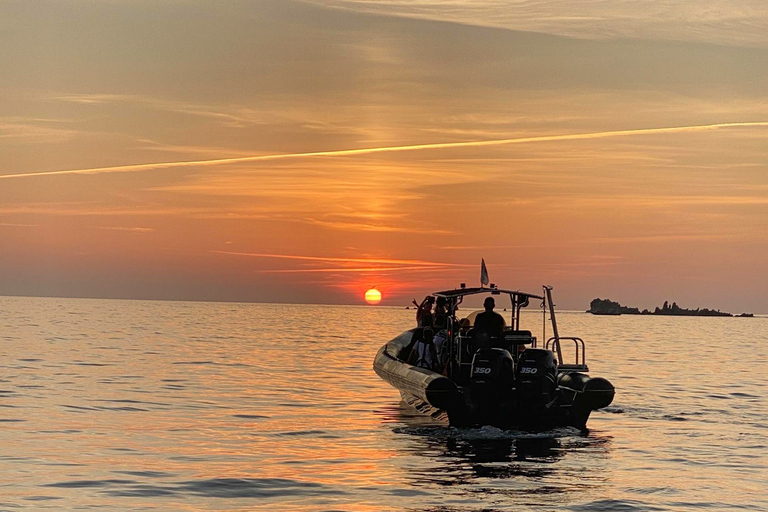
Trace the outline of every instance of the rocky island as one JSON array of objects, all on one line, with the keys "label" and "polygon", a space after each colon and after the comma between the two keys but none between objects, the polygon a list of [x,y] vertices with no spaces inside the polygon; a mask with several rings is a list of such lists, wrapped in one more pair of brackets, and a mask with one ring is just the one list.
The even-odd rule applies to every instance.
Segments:
[{"label": "rocky island", "polygon": [[617,302],[612,301],[608,299],[604,299],[596,298],[590,302],[590,308],[587,312],[598,315],[609,315],[632,314],[641,314],[638,308],[632,308],[624,306]]},{"label": "rocky island", "polygon": [[[623,314],[644,315],[690,316],[702,316],[733,317],[732,313],[723,312],[706,308],[687,309],[679,307],[675,301],[670,305],[666,300],[661,308],[657,307],[652,311],[645,309],[641,311],[635,307],[630,307],[622,306],[620,303],[605,299],[596,298],[590,302],[590,309],[586,312],[598,315],[619,315]],[[741,313],[738,317],[752,317],[752,313]]]}]

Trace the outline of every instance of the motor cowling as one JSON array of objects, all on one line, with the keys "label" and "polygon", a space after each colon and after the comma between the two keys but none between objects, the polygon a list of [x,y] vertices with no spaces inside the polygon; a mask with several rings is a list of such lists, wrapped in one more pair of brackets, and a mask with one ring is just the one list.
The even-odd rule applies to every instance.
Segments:
[{"label": "motor cowling", "polygon": [[496,400],[511,393],[514,383],[514,361],[510,353],[506,350],[498,348],[482,348],[477,350],[473,358],[470,379],[472,395],[476,400]]},{"label": "motor cowling", "polygon": [[518,361],[516,376],[516,383],[518,406],[528,410],[546,409],[553,403],[557,396],[557,362],[552,351],[543,349],[528,348],[522,353]]}]

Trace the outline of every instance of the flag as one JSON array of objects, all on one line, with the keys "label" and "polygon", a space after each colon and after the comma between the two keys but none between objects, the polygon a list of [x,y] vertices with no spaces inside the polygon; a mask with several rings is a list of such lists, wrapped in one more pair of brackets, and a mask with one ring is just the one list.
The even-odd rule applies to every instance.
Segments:
[{"label": "flag", "polygon": [[489,283],[489,278],[488,273],[484,259],[481,259],[481,273],[480,277],[481,287],[484,285],[488,285]]}]

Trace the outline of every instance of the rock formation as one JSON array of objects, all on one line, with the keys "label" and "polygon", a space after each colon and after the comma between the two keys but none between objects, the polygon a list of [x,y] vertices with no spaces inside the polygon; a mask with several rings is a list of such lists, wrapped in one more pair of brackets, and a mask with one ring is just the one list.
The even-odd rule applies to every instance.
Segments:
[{"label": "rock formation", "polygon": [[[641,312],[638,308],[622,306],[620,303],[605,299],[596,298],[590,302],[590,309],[586,312],[598,315],[614,315],[629,314],[636,315],[640,314],[645,315],[688,316],[705,316],[730,317],[735,316],[729,313],[705,308],[687,309],[679,307],[674,301],[671,305],[666,300],[661,308],[656,307],[653,312],[645,309]],[[753,315],[748,313],[743,313],[738,317],[753,317]]]}]

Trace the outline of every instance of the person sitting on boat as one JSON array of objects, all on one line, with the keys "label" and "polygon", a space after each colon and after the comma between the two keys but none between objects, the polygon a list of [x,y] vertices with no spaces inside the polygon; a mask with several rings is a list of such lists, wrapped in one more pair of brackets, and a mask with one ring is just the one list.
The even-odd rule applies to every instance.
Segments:
[{"label": "person sitting on boat", "polygon": [[433,340],[436,356],[435,363],[433,369],[436,373],[446,374],[449,355],[448,330],[442,329],[435,334]]},{"label": "person sitting on boat", "polygon": [[434,370],[437,359],[437,355],[433,338],[433,330],[428,327],[423,329],[421,335],[416,341],[406,362],[415,366],[431,370]]},{"label": "person sitting on boat", "polygon": [[433,296],[427,295],[419,305],[414,298],[413,302],[417,307],[416,318],[418,327],[432,327],[433,323],[432,306],[435,300]]},{"label": "person sitting on boat", "polygon": [[462,318],[459,323],[459,335],[462,336],[467,336],[469,331],[471,327],[471,323],[469,319],[470,318]]},{"label": "person sitting on boat", "polygon": [[479,314],[475,317],[474,328],[474,339],[479,342],[479,345],[488,346],[492,346],[502,338],[505,324],[503,317],[499,314],[493,311],[495,304],[493,297],[487,297],[484,302],[485,311]]}]

